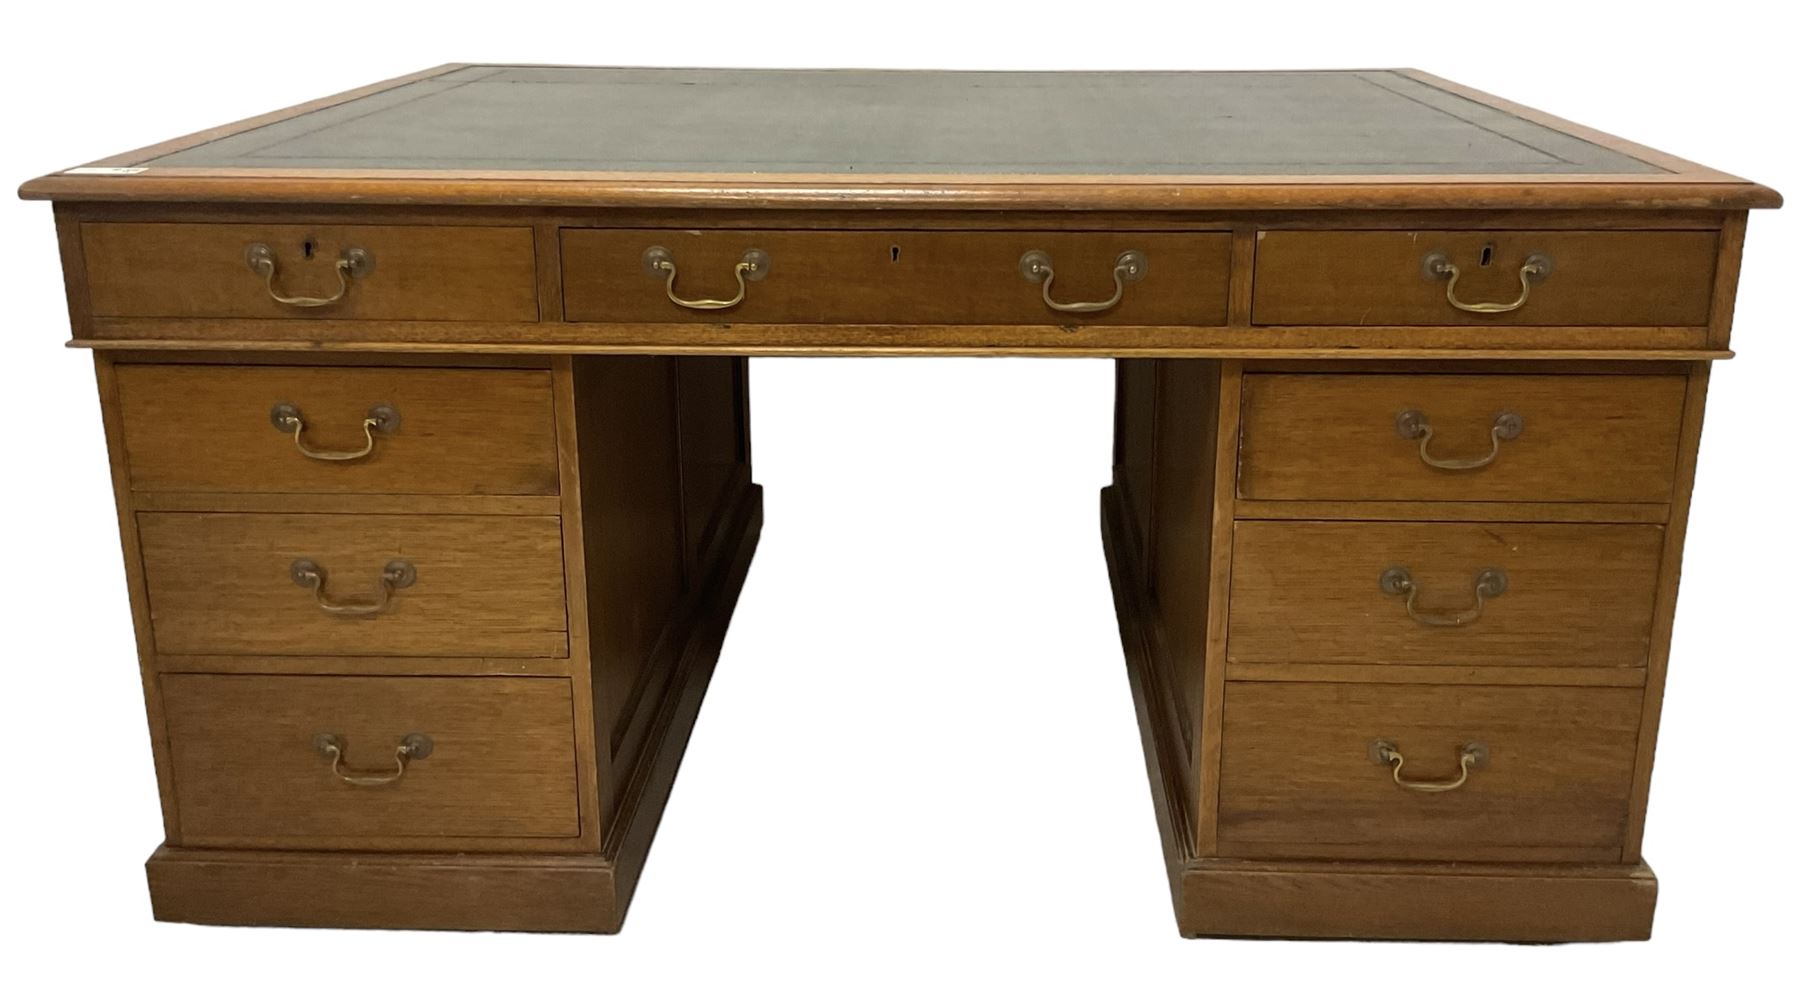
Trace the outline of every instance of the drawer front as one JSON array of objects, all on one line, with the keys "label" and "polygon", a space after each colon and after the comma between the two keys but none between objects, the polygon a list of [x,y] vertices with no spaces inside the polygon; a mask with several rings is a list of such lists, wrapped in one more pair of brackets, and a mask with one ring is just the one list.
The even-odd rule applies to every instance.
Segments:
[{"label": "drawer front", "polygon": [[559,484],[550,372],[536,370],[120,365],[116,372],[130,484],[135,491],[555,495]]},{"label": "drawer front", "polygon": [[[363,320],[480,321],[534,321],[538,319],[533,235],[529,228],[418,226],[89,223],[82,225],[82,246],[93,313],[100,317],[265,318],[298,317]],[[267,263],[252,263],[251,251],[257,249]]]},{"label": "drawer front", "polygon": [[1417,501],[1668,502],[1673,492],[1685,383],[1683,376],[1254,374],[1245,376],[1239,490],[1244,499],[1337,501]]},{"label": "drawer front", "polygon": [[[1222,855],[1249,858],[1343,858],[1381,860],[1501,860],[1619,862],[1631,792],[1642,692],[1631,688],[1399,685],[1232,682],[1226,688],[1217,832]],[[1455,789],[1431,792],[1413,786],[1455,783],[1465,752],[1474,760],[1464,783]],[[1382,740],[1401,756],[1398,782],[1392,757],[1370,747]]]},{"label": "drawer front", "polygon": [[[295,846],[354,845],[342,842],[354,838],[418,838],[424,850],[432,839],[448,837],[573,837],[579,834],[573,714],[569,682],[561,678],[317,677],[165,674],[161,680],[176,801],[185,846],[261,845],[276,839]],[[398,748],[412,734],[430,741],[413,740],[402,768]]]},{"label": "drawer front", "polygon": [[1702,326],[1709,321],[1717,236],[1711,231],[1646,232],[1474,231],[1271,231],[1258,234],[1252,321],[1268,325],[1389,325]]},{"label": "drawer front", "polygon": [[[1230,233],[1032,232],[879,232],[606,230],[567,229],[561,235],[566,316],[572,321],[857,324],[1024,324],[1220,325],[1225,321],[1230,270]],[[1050,300],[1058,304],[1100,304],[1118,297],[1106,310],[1083,312],[1054,309],[1045,302],[1042,275],[1026,278],[1021,261],[1031,252],[1042,253],[1051,273]],[[741,300],[723,308],[691,309],[669,299],[729,301],[740,296],[734,270],[752,250],[761,254],[760,269],[743,286]],[[652,269],[645,256],[658,248],[676,272],[672,287],[665,267]],[[1136,273],[1113,274],[1127,252],[1137,252]]]},{"label": "drawer front", "polygon": [[1633,667],[1647,662],[1663,534],[1660,525],[1419,522],[1241,521],[1235,525],[1227,656],[1234,663],[1334,663],[1524,667]]},{"label": "drawer front", "polygon": [[567,656],[560,520],[553,516],[407,516],[139,513],[138,525],[155,644],[160,655],[416,656],[549,658]]}]

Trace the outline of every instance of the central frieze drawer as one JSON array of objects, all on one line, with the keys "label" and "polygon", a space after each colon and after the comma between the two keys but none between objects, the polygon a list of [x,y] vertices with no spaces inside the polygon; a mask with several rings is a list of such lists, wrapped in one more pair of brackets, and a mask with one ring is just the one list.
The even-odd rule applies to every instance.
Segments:
[{"label": "central frieze drawer", "polygon": [[1515,860],[1618,863],[1632,785],[1643,693],[1638,688],[1444,685],[1340,684],[1239,681],[1226,685],[1217,836],[1222,856],[1251,858],[1334,858],[1380,860]]},{"label": "central frieze drawer", "polygon": [[1426,522],[1242,521],[1235,524],[1227,655],[1232,663],[1310,663],[1524,667],[1636,667],[1647,662],[1663,536],[1662,526],[1629,524]]},{"label": "central frieze drawer", "polygon": [[130,484],[134,491],[445,494],[449,495],[555,495],[559,486],[550,372],[538,370],[198,365],[119,365],[116,374]]},{"label": "central frieze drawer", "polygon": [[138,522],[148,600],[157,651],[160,655],[376,656],[561,658],[568,654],[560,519],[550,516],[139,513]]},{"label": "central frieze drawer", "polygon": [[1231,261],[1230,233],[1042,232],[909,232],[566,229],[561,233],[565,314],[571,321],[853,324],[1024,324],[1219,325],[1225,322]]},{"label": "central frieze drawer", "polygon": [[332,846],[354,838],[416,838],[423,850],[437,837],[572,837],[579,834],[573,711],[568,679],[556,678],[317,677],[165,674],[160,683],[182,841],[189,846],[269,845]]},{"label": "central frieze drawer", "polygon": [[1457,231],[1267,231],[1258,235],[1252,321],[1267,325],[1383,326],[1388,325],[1698,326],[1708,324],[1718,235],[1710,231],[1634,231],[1630,232],[1461,230]]},{"label": "central frieze drawer", "polygon": [[98,317],[256,318],[308,317],[354,320],[483,321],[521,322],[538,320],[533,233],[530,228],[417,225],[271,225],[224,223],[85,223],[80,234],[92,311]]},{"label": "central frieze drawer", "polygon": [[1585,502],[1663,503],[1672,497],[1686,381],[1679,375],[1617,375],[1258,373],[1244,377],[1238,496],[1245,499],[1330,501]]}]

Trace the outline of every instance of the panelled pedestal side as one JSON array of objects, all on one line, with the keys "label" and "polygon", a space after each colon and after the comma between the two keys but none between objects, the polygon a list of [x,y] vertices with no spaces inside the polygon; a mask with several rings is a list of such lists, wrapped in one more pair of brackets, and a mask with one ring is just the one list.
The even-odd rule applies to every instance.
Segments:
[{"label": "panelled pedestal side", "polygon": [[[761,521],[758,489],[750,483],[742,358],[251,355],[127,351],[99,355],[98,369],[166,826],[166,841],[147,864],[154,909],[159,919],[239,924],[613,931],[620,925]],[[158,301],[169,307],[204,302],[177,291]],[[102,296],[149,296],[112,282]]]},{"label": "panelled pedestal side", "polygon": [[[1639,854],[1708,361],[1455,360],[1120,360],[1114,483],[1103,495],[1105,539],[1181,929],[1185,934],[1529,940],[1631,939],[1649,936],[1657,883]],[[1259,236],[1252,310],[1273,323],[1334,323],[1349,306],[1397,323],[1478,323],[1440,283],[1436,309],[1399,286],[1326,288],[1341,233],[1286,231]],[[1710,292],[1735,277],[1735,254],[1713,269],[1711,232],[1667,236],[1563,235],[1563,256],[1622,249],[1691,271],[1658,284],[1654,310],[1725,335],[1730,299]],[[1545,323],[1636,323],[1643,310],[1607,283],[1607,266],[1586,265],[1579,286],[1544,308]],[[1524,243],[1473,233],[1461,236],[1499,262],[1523,261]],[[1434,234],[1380,233],[1370,241],[1376,263],[1397,235],[1415,250]]]}]

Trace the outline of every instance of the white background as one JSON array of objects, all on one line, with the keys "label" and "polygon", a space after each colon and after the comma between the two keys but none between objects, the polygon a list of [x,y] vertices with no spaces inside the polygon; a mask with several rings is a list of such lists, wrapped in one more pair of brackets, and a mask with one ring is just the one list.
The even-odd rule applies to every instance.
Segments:
[{"label": "white background", "polygon": [[[5,739],[0,875],[0,974],[35,981],[100,969],[201,980],[548,978],[1086,978],[1119,976],[1498,979],[1751,973],[1760,959],[1792,963],[1797,579],[1792,460],[1800,457],[1793,299],[1796,238],[1790,215],[1762,212],[1751,220],[1732,360],[1714,372],[1645,851],[1663,886],[1652,943],[1546,947],[1179,940],[1174,928],[1097,532],[1097,491],[1108,479],[1112,366],[1105,361],[756,360],[753,371],[756,476],[769,490],[764,541],[623,935],[614,938],[205,928],[152,923],[140,864],[161,835],[89,356],[60,347],[68,333],[48,205],[4,200],[0,239],[6,345],[0,368],[0,733]],[[17,4],[5,14],[3,184],[444,61],[743,66],[1204,69],[1416,66],[1800,194],[1792,142],[1794,33],[1767,24],[1768,4],[1151,3],[588,3],[235,3]]]}]

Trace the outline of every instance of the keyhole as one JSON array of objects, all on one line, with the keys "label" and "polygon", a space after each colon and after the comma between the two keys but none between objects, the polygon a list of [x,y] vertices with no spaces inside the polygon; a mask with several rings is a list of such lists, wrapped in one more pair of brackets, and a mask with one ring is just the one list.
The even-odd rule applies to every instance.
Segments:
[{"label": "keyhole", "polygon": [[304,259],[310,260],[314,257],[316,250],[316,242],[309,238],[303,242],[302,250]]},{"label": "keyhole", "polygon": [[897,263],[900,257],[900,246],[895,245],[890,248],[890,261]]},{"label": "keyhole", "polygon": [[1484,246],[1480,254],[1479,265],[1482,267],[1490,266],[1493,259],[1494,247],[1490,244]]}]

